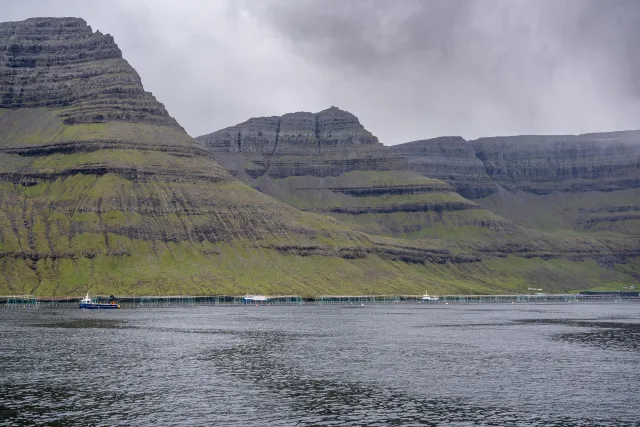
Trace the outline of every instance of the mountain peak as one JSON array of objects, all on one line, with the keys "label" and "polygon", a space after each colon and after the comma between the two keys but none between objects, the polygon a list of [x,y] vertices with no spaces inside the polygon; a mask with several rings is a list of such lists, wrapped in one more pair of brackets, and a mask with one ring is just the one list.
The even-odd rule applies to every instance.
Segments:
[{"label": "mountain peak", "polygon": [[84,19],[75,17],[35,17],[20,21],[0,22],[0,34],[11,31],[16,34],[32,34],[38,31],[45,33],[50,32],[52,28],[59,34],[77,34],[78,30],[83,30],[87,33],[92,33],[91,28]]},{"label": "mountain peak", "polygon": [[246,152],[279,153],[294,152],[332,152],[368,148],[378,148],[383,146],[372,133],[365,129],[356,116],[334,106],[316,113],[304,112],[287,113],[280,117],[276,116],[252,118],[242,123],[196,138],[213,151],[234,152]]},{"label": "mountain peak", "polygon": [[176,121],[169,115],[164,106],[143,88],[139,75],[123,58],[120,50],[111,35],[94,32],[85,20],[78,18],[31,18],[23,21],[0,23],[0,108],[29,108],[50,107],[61,108],[59,114],[66,124],[87,123],[102,123],[112,121],[143,122],[179,127]]}]

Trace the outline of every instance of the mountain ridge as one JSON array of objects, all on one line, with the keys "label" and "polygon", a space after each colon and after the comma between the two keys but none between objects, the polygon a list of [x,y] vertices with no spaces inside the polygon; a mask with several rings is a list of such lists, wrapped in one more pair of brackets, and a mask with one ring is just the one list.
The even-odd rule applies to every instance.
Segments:
[{"label": "mountain ridge", "polygon": [[[640,196],[635,178],[639,166],[633,160],[640,140],[638,131],[618,131],[569,136],[533,136],[493,137],[467,141],[458,136],[439,137],[390,146],[378,145],[372,150],[352,144],[328,155],[321,150],[301,152],[297,150],[261,153],[254,150],[242,150],[242,142],[233,153],[219,151],[217,146],[206,142],[215,140],[216,132],[197,138],[225,168],[251,186],[299,209],[332,215],[360,231],[415,240],[434,239],[488,256],[504,256],[511,254],[527,257],[583,259],[588,250],[566,253],[565,248],[605,244],[614,256],[601,258],[603,265],[627,262],[638,254],[638,227],[634,207],[616,204],[604,206],[602,212],[593,205],[605,195],[615,196],[625,192]],[[241,143],[246,134],[244,127],[251,120],[232,127]],[[558,215],[546,200],[554,196],[553,205],[564,206],[564,215]],[[562,194],[571,194],[575,206],[557,201]],[[548,227],[546,216],[558,217],[553,229]],[[607,223],[607,234],[600,233],[602,221]],[[336,114],[353,115],[333,107]],[[526,208],[532,204],[543,206],[537,209]],[[324,163],[331,163],[333,167],[321,169]],[[277,168],[253,166],[276,164]],[[224,135],[229,127],[217,132]]]},{"label": "mountain ridge", "polygon": [[[484,198],[498,191],[497,184],[508,189],[543,194],[559,190],[576,192],[595,190],[610,191],[637,187],[640,179],[639,166],[637,158],[640,154],[640,130],[635,130],[608,132],[596,132],[574,135],[525,135],[486,137],[470,140],[457,136],[449,136],[425,139],[389,146],[379,143],[371,146],[377,169],[405,169],[417,171],[427,177],[442,179],[455,186],[464,197],[475,199]],[[251,124],[254,118],[243,123],[198,137],[198,141],[213,152],[258,153],[251,141],[246,144],[251,148],[247,150],[243,144],[252,134]],[[276,149],[262,151],[263,155],[289,154],[294,155],[311,153],[315,150],[301,150],[297,147],[306,145],[293,137],[293,142]],[[257,159],[258,167],[246,170],[253,179],[265,174],[278,175],[275,171],[266,171],[263,164]],[[232,150],[222,149],[216,144],[233,133],[236,143]],[[336,116],[342,114],[357,123],[358,130],[367,132],[354,115],[331,106]],[[318,148],[314,152],[323,153],[334,148],[321,139],[316,138]],[[356,144],[343,144],[338,151],[348,157],[350,150],[362,149]],[[602,156],[605,165],[589,165],[590,157]],[[543,184],[545,179],[556,184],[566,180],[567,187],[555,188]],[[631,177],[619,178],[618,166],[625,168]],[[535,162],[534,166],[520,171],[523,162]],[[344,173],[346,168],[335,171],[326,168],[329,174]],[[570,164],[553,163],[554,156]],[[232,163],[227,161],[225,166],[233,171]],[[293,114],[313,115],[314,113],[298,112]],[[277,116],[271,116],[271,121],[279,120]],[[528,180],[528,175],[535,179]]]}]

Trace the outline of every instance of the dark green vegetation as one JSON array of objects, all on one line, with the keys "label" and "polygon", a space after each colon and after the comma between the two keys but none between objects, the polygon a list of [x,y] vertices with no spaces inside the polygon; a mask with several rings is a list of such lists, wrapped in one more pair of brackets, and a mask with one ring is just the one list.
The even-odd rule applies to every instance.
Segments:
[{"label": "dark green vegetation", "polygon": [[[612,177],[604,187],[588,187],[596,196],[569,203],[565,216],[534,214],[521,218],[517,210],[499,209],[504,184],[488,173],[474,148],[456,139],[437,158],[425,151],[422,157],[397,150],[423,150],[424,144],[391,149],[384,146],[351,115],[334,107],[317,114],[297,113],[278,118],[259,119],[201,138],[200,143],[189,137],[156,99],[143,89],[139,76],[124,59],[111,37],[91,30],[83,20],[72,18],[39,18],[0,25],[0,294],[77,295],[85,292],[127,294],[221,294],[253,292],[310,295],[346,293],[459,293],[524,291],[529,285],[560,291],[632,284],[637,273],[638,239],[624,230],[635,229],[633,217],[587,226],[585,221],[619,214],[598,209],[621,206],[632,209],[637,202],[617,193],[635,189],[608,191],[609,205],[598,202],[602,190],[613,190],[626,180]],[[545,233],[546,222],[558,225]],[[576,182],[593,178],[578,176]]]}]

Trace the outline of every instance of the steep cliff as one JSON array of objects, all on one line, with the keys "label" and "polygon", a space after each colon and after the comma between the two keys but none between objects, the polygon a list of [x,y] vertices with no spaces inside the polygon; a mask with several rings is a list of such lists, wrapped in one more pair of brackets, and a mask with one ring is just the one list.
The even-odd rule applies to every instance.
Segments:
[{"label": "steep cliff", "polygon": [[[216,160],[245,182],[265,193],[300,209],[332,215],[361,231],[404,238],[451,237],[453,233],[463,230],[478,238],[494,233],[507,233],[514,230],[513,224],[494,215],[455,192],[476,191],[482,183],[479,177],[485,180],[484,195],[495,191],[472,147],[455,139],[440,140],[438,148],[427,148],[424,141],[408,145],[398,150],[383,146],[351,113],[332,107],[315,114],[302,112],[287,114],[281,117],[255,118],[238,125],[196,138],[202,145],[210,150]],[[470,157],[461,161],[458,157],[462,152]],[[432,154],[440,152],[444,155],[433,159]]]},{"label": "steep cliff", "polygon": [[376,149],[382,146],[374,136],[362,126],[357,118],[352,114],[335,107],[316,113],[299,112],[287,114],[280,116],[253,118],[243,123],[222,130],[198,137],[203,144],[217,152],[234,152],[257,153],[272,155],[279,153],[323,153],[348,150],[355,147]]},{"label": "steep cliff", "polygon": [[548,194],[556,191],[571,192],[604,191],[620,190],[640,187],[640,131],[626,131],[622,132],[597,133],[572,136],[520,136],[483,138],[469,142],[475,149],[477,157],[483,162],[486,172],[493,181],[502,187],[511,191],[520,190],[535,194]]},{"label": "steep cliff", "polygon": [[523,136],[483,138],[472,141],[449,137],[407,143],[391,147],[395,153],[405,155],[411,169],[425,176],[439,178],[452,184],[460,194],[475,201],[491,211],[522,226],[547,231],[601,232],[640,235],[639,199],[640,195],[640,131],[615,132],[566,136]]},{"label": "steep cliff", "polygon": [[524,226],[556,232],[566,230],[585,233],[635,235],[640,235],[640,131],[626,131],[570,136],[524,136],[485,138],[468,142],[475,147],[477,157],[483,161],[487,174],[503,190],[477,202],[489,209]]},{"label": "steep cliff", "polygon": [[113,120],[152,123],[179,127],[177,123],[151,94],[143,90],[140,78],[133,68],[122,58],[122,54],[111,36],[92,31],[83,20],[72,18],[37,18],[19,22],[0,23],[0,65],[3,71],[0,77],[0,108],[41,107],[56,107],[58,115],[64,119],[64,124],[105,122]]},{"label": "steep cliff", "polygon": [[300,112],[271,117],[253,118],[243,123],[196,138],[199,142],[213,152],[216,159],[233,173],[241,177],[258,178],[264,176],[279,178],[308,175],[317,176],[336,176],[346,172],[357,170],[388,170],[394,167],[394,160],[388,156],[388,149],[378,142],[377,138],[364,128],[356,117],[350,113],[334,107],[317,113]]},{"label": "steep cliff", "polygon": [[411,142],[392,146],[391,150],[397,155],[401,155],[406,159],[409,169],[418,172],[424,176],[443,180],[452,184],[462,196],[473,199],[485,197],[497,191],[497,187],[486,171],[485,165],[478,157],[474,147],[461,137],[442,137]]}]

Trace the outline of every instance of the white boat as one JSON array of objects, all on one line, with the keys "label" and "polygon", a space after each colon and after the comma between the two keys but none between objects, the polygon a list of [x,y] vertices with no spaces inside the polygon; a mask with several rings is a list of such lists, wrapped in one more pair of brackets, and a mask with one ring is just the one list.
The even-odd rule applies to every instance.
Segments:
[{"label": "white boat", "polygon": [[269,297],[267,297],[263,295],[248,295],[247,293],[243,299],[244,304],[245,303],[265,303],[269,301]]},{"label": "white boat", "polygon": [[440,298],[437,296],[430,296],[426,290],[425,293],[422,297],[421,300],[421,302],[430,302],[439,301]]}]

